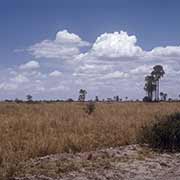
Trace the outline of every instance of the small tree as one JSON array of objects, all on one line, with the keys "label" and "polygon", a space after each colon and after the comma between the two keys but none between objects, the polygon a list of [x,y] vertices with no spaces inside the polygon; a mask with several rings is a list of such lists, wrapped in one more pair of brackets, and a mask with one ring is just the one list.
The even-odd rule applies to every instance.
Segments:
[{"label": "small tree", "polygon": [[79,96],[78,100],[82,102],[86,101],[85,100],[85,99],[87,92],[86,90],[80,89],[79,94]]},{"label": "small tree", "polygon": [[160,92],[161,101],[163,101],[164,95],[164,93],[162,92]]},{"label": "small tree", "polygon": [[27,102],[32,102],[32,97],[29,93],[26,97],[27,98]]},{"label": "small tree", "polygon": [[161,101],[166,101],[167,99],[167,93],[160,92]]},{"label": "small tree", "polygon": [[149,96],[145,96],[143,99],[143,102],[151,102],[152,100]]},{"label": "small tree", "polygon": [[65,101],[69,102],[71,102],[75,101],[71,98],[70,98]]},{"label": "small tree", "polygon": [[168,97],[167,93],[164,93],[163,99],[164,99],[165,102],[167,99],[167,95]]},{"label": "small tree", "polygon": [[114,100],[111,98],[107,98],[107,102],[112,102]]},{"label": "small tree", "polygon": [[23,101],[17,98],[13,101],[16,103],[22,103]]},{"label": "small tree", "polygon": [[117,102],[119,102],[119,96],[114,96],[114,100]]},{"label": "small tree", "polygon": [[95,99],[96,102],[100,101],[99,100],[98,96],[96,96]]}]

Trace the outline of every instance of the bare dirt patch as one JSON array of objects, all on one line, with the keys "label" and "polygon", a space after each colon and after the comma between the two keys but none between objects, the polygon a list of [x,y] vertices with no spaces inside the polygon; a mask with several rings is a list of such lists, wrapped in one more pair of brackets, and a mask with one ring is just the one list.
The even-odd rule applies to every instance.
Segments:
[{"label": "bare dirt patch", "polygon": [[18,177],[14,178],[14,180],[73,180],[71,179],[78,180],[132,180],[165,180],[163,179],[174,180],[180,177],[180,153],[171,154],[165,153],[161,154],[151,151],[151,149],[137,145],[129,145],[115,148],[103,149],[100,150],[82,153],[72,154],[65,153],[47,156],[30,160],[21,164],[21,170],[17,174]]}]

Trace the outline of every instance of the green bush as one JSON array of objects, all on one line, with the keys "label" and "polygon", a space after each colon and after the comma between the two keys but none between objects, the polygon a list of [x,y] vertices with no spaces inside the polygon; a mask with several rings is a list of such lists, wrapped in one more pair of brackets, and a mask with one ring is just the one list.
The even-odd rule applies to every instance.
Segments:
[{"label": "green bush", "polygon": [[172,152],[176,151],[180,151],[180,112],[178,112],[170,115],[168,115],[161,117],[156,117],[155,120],[156,120],[153,125],[149,125],[143,128],[142,132],[140,134],[140,142],[146,143],[150,145],[150,147],[157,149],[158,149],[161,151],[168,151]]}]

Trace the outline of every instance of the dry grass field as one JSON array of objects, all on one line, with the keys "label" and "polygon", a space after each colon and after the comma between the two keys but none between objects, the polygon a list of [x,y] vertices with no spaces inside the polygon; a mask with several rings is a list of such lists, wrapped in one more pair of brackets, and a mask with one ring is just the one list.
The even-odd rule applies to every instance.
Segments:
[{"label": "dry grass field", "polygon": [[125,103],[96,103],[95,111],[90,116],[85,112],[86,104],[84,103],[56,103],[48,104],[44,103],[40,104],[26,104],[4,103],[0,103],[0,177],[7,177],[13,174],[18,163],[35,157],[64,152],[77,152],[88,151],[106,147],[112,147],[136,143],[136,137],[141,128],[148,123],[152,123],[155,115],[159,115],[170,114],[170,113],[180,111],[180,103],[134,103],[129,102]]}]

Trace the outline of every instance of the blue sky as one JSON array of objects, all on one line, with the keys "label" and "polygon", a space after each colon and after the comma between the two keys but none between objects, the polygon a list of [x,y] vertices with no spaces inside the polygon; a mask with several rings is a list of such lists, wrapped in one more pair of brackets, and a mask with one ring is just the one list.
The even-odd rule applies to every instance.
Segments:
[{"label": "blue sky", "polygon": [[162,80],[161,90],[167,92],[170,97],[177,97],[179,93],[178,78],[180,74],[180,49],[179,45],[180,29],[179,13],[180,3],[178,0],[135,0],[78,0],[74,1],[62,0],[32,0],[28,1],[20,0],[0,0],[0,99],[19,97],[17,98],[24,98],[26,94],[31,93],[35,99],[44,98],[66,98],[70,97],[77,98],[78,89],[85,88],[88,90],[88,99],[98,95],[102,98],[118,95],[122,97],[128,96],[133,99],[144,97],[143,82],[145,74],[150,73],[154,64],[161,64],[165,67],[166,75]]}]

